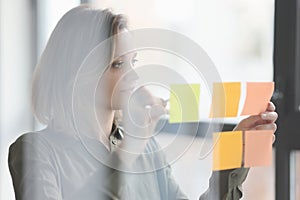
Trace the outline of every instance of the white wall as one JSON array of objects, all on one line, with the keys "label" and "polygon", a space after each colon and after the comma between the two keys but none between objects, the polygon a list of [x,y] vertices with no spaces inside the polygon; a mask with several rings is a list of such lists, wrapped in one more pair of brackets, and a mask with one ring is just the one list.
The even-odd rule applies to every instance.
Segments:
[{"label": "white wall", "polygon": [[1,181],[0,194],[0,199],[5,199],[9,200],[14,198],[11,180],[8,169],[7,161],[8,149],[9,145],[13,142],[20,133],[31,130],[33,122],[29,104],[29,86],[33,61],[32,58],[31,46],[33,43],[31,35],[31,30],[32,26],[31,22],[31,8],[30,1],[20,1],[2,0],[0,8],[1,27],[0,42],[1,54],[0,75],[1,99],[0,103],[1,119],[1,138],[0,177]]},{"label": "white wall", "polygon": [[[0,199],[10,200],[15,199],[7,162],[8,150],[10,144],[21,134],[33,130],[34,122],[30,107],[30,87],[32,71],[36,63],[36,53],[36,47],[39,55],[44,47],[49,36],[57,21],[66,11],[79,4],[80,0],[44,1],[38,1],[40,5],[33,5],[34,1],[24,0],[26,1],[12,0],[0,0],[0,91],[0,166]],[[39,19],[32,18],[35,11],[35,6],[39,7],[38,15],[40,15]],[[37,34],[34,28],[37,24],[38,29]],[[36,20],[39,23],[35,24]]]}]

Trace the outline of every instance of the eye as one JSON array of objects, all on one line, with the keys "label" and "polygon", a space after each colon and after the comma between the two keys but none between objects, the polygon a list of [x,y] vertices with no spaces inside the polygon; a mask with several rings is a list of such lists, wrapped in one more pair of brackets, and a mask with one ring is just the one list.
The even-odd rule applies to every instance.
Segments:
[{"label": "eye", "polygon": [[131,64],[132,62],[133,67],[138,61],[138,59],[134,59],[136,58],[132,59]]},{"label": "eye", "polygon": [[121,68],[123,64],[123,61],[115,61],[112,63],[112,67],[117,68]]}]

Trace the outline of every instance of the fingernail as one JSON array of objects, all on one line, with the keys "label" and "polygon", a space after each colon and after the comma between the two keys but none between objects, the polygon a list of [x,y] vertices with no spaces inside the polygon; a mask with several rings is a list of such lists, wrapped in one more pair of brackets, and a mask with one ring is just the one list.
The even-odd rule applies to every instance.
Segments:
[{"label": "fingernail", "polygon": [[264,119],[268,118],[267,117],[267,114],[263,113],[262,115],[261,113],[261,118]]}]

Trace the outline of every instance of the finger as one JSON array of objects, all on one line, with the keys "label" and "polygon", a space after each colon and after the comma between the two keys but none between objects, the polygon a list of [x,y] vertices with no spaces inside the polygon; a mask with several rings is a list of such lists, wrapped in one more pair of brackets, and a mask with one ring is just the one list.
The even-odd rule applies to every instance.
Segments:
[{"label": "finger", "polygon": [[277,125],[274,123],[270,123],[268,124],[260,125],[255,127],[255,130],[272,130],[274,133],[277,129]]},{"label": "finger", "polygon": [[240,127],[247,128],[252,127],[256,125],[257,125],[258,121],[261,120],[261,116],[259,115],[254,115],[247,117],[248,118],[242,120],[238,125]]},{"label": "finger", "polygon": [[163,100],[165,99],[160,98],[162,102],[162,104],[165,108],[166,107],[169,101],[169,99]]},{"label": "finger", "polygon": [[160,105],[156,104],[158,105],[153,105],[149,111],[149,115],[152,121],[153,119],[154,121],[158,119],[163,115],[164,115],[168,112],[167,111],[162,105]]},{"label": "finger", "polygon": [[269,102],[268,105],[267,109],[266,110],[266,111],[273,112],[274,112],[276,108],[274,104],[272,103],[274,102]]},{"label": "finger", "polygon": [[256,126],[266,124],[273,123],[277,120],[278,116],[279,115],[275,112],[267,112],[263,113],[259,116],[261,116],[261,119],[256,121],[254,125]]},{"label": "finger", "polygon": [[261,117],[261,119],[271,122],[275,122],[277,120],[278,116],[279,115],[275,112],[265,112],[260,115]]},{"label": "finger", "polygon": [[156,97],[154,97],[150,91],[145,87],[141,87],[134,91],[134,92],[131,97],[130,101],[134,106],[138,106],[143,109],[144,109],[145,106],[149,105],[151,106],[157,103]]},{"label": "finger", "polygon": [[163,107],[166,107],[168,100],[165,100],[161,98],[153,96],[155,97],[153,97],[154,101],[154,104],[152,105],[159,105]]}]

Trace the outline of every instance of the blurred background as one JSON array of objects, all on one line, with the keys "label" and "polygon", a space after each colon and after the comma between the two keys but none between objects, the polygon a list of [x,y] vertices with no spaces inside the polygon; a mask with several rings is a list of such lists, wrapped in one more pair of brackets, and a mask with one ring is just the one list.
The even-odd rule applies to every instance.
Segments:
[{"label": "blurred background", "polygon": [[[293,43],[284,44],[282,38],[289,35],[280,36],[281,31],[285,22],[282,18],[278,29],[275,28],[275,5],[283,1],[265,0],[212,0],[208,1],[202,0],[187,0],[183,1],[169,0],[83,0],[24,0],[20,1],[12,0],[0,0],[0,149],[0,199],[10,200],[15,199],[11,180],[7,164],[8,147],[20,134],[41,128],[33,118],[30,108],[30,86],[32,73],[36,63],[42,52],[51,33],[59,19],[70,9],[83,3],[92,3],[101,8],[111,8],[116,13],[123,13],[128,17],[130,29],[145,28],[162,28],[178,32],[185,35],[200,45],[208,54],[215,64],[223,81],[271,81],[276,80],[273,60],[273,56],[281,53],[274,51],[274,40],[278,46],[282,45],[283,51],[285,47],[295,52],[295,46],[288,46]],[[199,146],[202,142],[198,136],[193,144],[184,155],[173,164],[173,173],[183,189],[191,199],[196,199],[207,187],[211,169],[211,156],[199,160]],[[274,164],[269,167],[253,168],[244,186],[245,192],[243,199],[261,199],[271,200],[278,196],[275,186],[279,187],[275,180],[275,148],[274,150]],[[293,178],[281,179],[280,183],[289,185],[288,189],[281,188],[290,199],[300,199],[296,191],[300,191],[299,184],[299,171],[296,170],[299,165],[299,155],[295,150],[287,160],[289,164],[281,169],[289,172],[282,174]],[[296,33],[295,25],[299,17],[296,12],[291,12],[289,16],[295,20],[290,25]],[[172,132],[160,136],[160,143],[165,144],[172,136]],[[284,91],[276,91],[276,101],[281,104]],[[226,123],[233,125],[238,121],[230,118]],[[289,8],[296,8],[296,0],[294,4],[288,4]],[[298,34],[293,34],[291,40],[296,41]],[[280,67],[285,64],[280,61],[286,59],[280,57],[279,63]],[[280,147],[285,148],[282,144]]]}]

